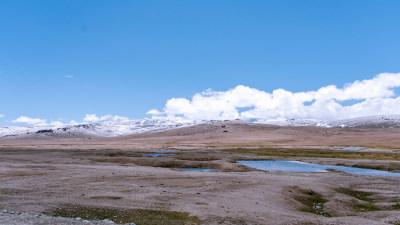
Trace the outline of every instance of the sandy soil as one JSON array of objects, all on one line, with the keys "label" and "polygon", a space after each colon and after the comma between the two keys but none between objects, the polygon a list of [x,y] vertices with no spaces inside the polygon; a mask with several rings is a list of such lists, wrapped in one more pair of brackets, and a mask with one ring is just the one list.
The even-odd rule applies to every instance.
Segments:
[{"label": "sandy soil", "polygon": [[[317,173],[290,173],[257,171],[234,163],[238,159],[271,159],[275,157],[260,157],[253,155],[228,152],[216,147],[237,146],[370,146],[372,150],[390,153],[397,152],[400,145],[399,130],[393,129],[354,130],[348,129],[302,128],[293,128],[231,123],[183,128],[159,133],[113,138],[91,139],[68,139],[34,138],[14,139],[8,138],[0,140],[0,209],[4,209],[28,213],[43,213],[50,216],[60,209],[83,206],[112,209],[141,209],[186,212],[198,217],[202,224],[400,224],[400,211],[395,206],[400,203],[400,179],[392,177],[377,177],[353,175],[339,172]],[[293,156],[296,160],[330,163],[357,163],[357,160],[334,158],[300,158]],[[307,202],[317,196],[327,200],[323,205],[323,212],[332,216],[327,217],[307,207]],[[168,156],[158,157],[144,157],[143,153],[157,152],[162,153],[160,149],[173,146],[180,151]],[[361,200],[354,196],[337,190],[341,189],[373,193],[368,200]],[[215,168],[215,172],[180,171],[179,167],[192,167]],[[18,224],[34,224],[35,217],[28,217]],[[359,205],[373,205],[377,211],[360,209]],[[10,221],[11,214],[3,213],[0,217],[0,221]],[[378,164],[376,160],[360,160],[364,164]],[[65,224],[80,224],[75,221],[66,220]],[[394,162],[386,160],[378,163],[385,164]],[[208,149],[204,146],[215,146]]]}]

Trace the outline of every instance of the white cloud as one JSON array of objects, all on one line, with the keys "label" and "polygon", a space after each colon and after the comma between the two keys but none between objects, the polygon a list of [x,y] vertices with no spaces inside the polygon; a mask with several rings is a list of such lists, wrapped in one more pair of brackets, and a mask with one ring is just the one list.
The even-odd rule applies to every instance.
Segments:
[{"label": "white cloud", "polygon": [[4,114],[0,114],[0,118],[1,118],[5,116]]},{"label": "white cloud", "polygon": [[161,112],[155,109],[153,109],[149,110],[146,114],[155,115],[163,114]]},{"label": "white cloud", "polygon": [[13,123],[24,123],[30,126],[34,126],[49,127],[54,127],[59,128],[57,127],[62,127],[69,124],[65,124],[59,121],[53,121],[48,123],[47,120],[39,118],[32,118],[25,116],[21,116],[16,119],[11,121]]},{"label": "white cloud", "polygon": [[84,118],[82,119],[86,122],[98,122],[108,120],[129,120],[128,118],[115,115],[115,116],[110,115],[106,115],[98,117],[96,114],[86,114]]},{"label": "white cloud", "polygon": [[68,79],[73,79],[75,77],[72,75],[65,75],[64,77]]},{"label": "white cloud", "polygon": [[[64,123],[60,121],[53,121],[49,122],[48,123],[46,119],[36,118],[32,118],[25,116],[21,116],[16,119],[11,121],[13,123],[23,123],[29,126],[35,126],[53,128],[57,128],[67,126],[71,126],[81,124],[81,122],[78,122],[74,120],[72,120],[68,123]],[[130,119],[129,118],[116,115],[112,116],[113,115],[107,115],[98,117],[96,114],[86,114],[86,115],[83,119],[84,122],[97,122],[109,120],[116,121],[114,120],[123,121],[127,121]],[[1,118],[1,113],[0,116]]]},{"label": "white cloud", "polygon": [[[227,91],[216,91],[208,90],[194,95],[191,100],[183,98],[173,98],[167,101],[162,113],[154,108],[147,113],[159,117],[161,113],[164,117],[174,118],[181,117],[187,119],[192,119],[196,120],[201,119],[246,119],[250,118],[267,119],[296,118],[330,120],[372,115],[385,114],[396,114],[400,113],[400,97],[395,97],[394,88],[400,87],[400,73],[382,73],[369,80],[356,81],[345,85],[341,88],[331,85],[323,87],[315,91],[301,92],[292,92],[281,89],[277,89],[269,93],[256,89],[241,85]],[[352,105],[345,105],[343,101],[349,100],[356,100],[359,102]]]},{"label": "white cloud", "polygon": [[11,121],[11,122],[16,123],[24,123],[30,125],[39,126],[43,126],[48,125],[45,119],[36,118],[32,118],[24,116],[20,116],[20,117],[16,119]]},{"label": "white cloud", "polygon": [[[97,117],[96,114],[86,114],[86,115],[83,120],[87,122],[96,122],[101,120],[101,118]],[[108,116],[103,117],[106,119]]]}]

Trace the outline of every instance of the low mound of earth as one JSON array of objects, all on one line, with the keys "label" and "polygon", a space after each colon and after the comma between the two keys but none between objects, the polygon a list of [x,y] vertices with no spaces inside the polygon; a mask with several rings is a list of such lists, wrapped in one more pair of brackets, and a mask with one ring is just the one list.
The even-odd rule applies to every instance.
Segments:
[{"label": "low mound of earth", "polygon": [[108,139],[111,141],[129,141],[135,143],[155,144],[164,145],[198,145],[229,146],[260,146],[283,145],[299,146],[312,145],[319,145],[332,146],[336,145],[347,146],[364,146],[391,147],[395,148],[400,146],[400,129],[396,128],[375,128],[371,129],[351,128],[328,128],[307,126],[305,127],[287,127],[261,124],[238,122],[220,122],[222,123],[203,124],[154,133],[132,135]]},{"label": "low mound of earth", "polygon": [[[118,223],[153,224],[384,224],[400,225],[400,179],[396,177],[386,177],[354,175],[336,171],[321,173],[292,173],[260,171],[240,165],[236,160],[289,160],[336,165],[354,166],[400,172],[400,129],[394,128],[377,129],[300,127],[286,127],[230,121],[221,121],[159,132],[108,138],[97,138],[79,137],[63,139],[53,138],[0,138],[0,209],[28,213],[19,215],[4,213],[0,214],[0,218],[10,222],[13,218],[26,224],[37,224],[43,221],[60,221],[64,224],[82,224],[80,220],[64,219],[79,217],[89,223],[103,223],[105,219]],[[183,171],[179,168],[208,168],[216,170],[212,172]],[[362,146],[355,151],[336,150],[347,146]],[[36,219],[33,213],[45,214],[44,220]],[[158,157],[151,157],[151,153],[169,153]]]}]

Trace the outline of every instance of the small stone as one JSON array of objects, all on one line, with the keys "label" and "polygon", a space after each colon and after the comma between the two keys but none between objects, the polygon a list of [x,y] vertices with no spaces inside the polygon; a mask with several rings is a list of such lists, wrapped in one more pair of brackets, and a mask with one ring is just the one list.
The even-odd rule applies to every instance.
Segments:
[{"label": "small stone", "polygon": [[114,222],[109,219],[105,219],[102,221],[113,224]]}]

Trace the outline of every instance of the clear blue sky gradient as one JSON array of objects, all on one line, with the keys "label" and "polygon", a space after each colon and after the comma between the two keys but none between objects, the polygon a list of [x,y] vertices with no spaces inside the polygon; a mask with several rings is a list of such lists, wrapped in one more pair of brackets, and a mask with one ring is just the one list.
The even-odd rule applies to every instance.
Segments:
[{"label": "clear blue sky gradient", "polygon": [[[365,0],[319,1],[298,0],[254,1],[215,0],[205,1],[88,1],[73,1],[69,0],[45,1],[0,0],[0,114],[6,114],[0,121],[0,125],[10,125],[9,121],[23,115],[35,118],[44,118],[49,121],[63,119],[81,121],[86,113],[121,115],[135,119],[144,118],[147,111],[153,108],[162,109],[167,100],[174,97],[189,97],[208,88],[215,90],[227,90],[241,84],[269,92],[278,88],[294,91],[307,91],[331,84],[341,86],[346,83],[361,79],[369,79],[380,72],[400,72],[400,1],[369,1]],[[71,75],[72,79],[64,76]]]}]

